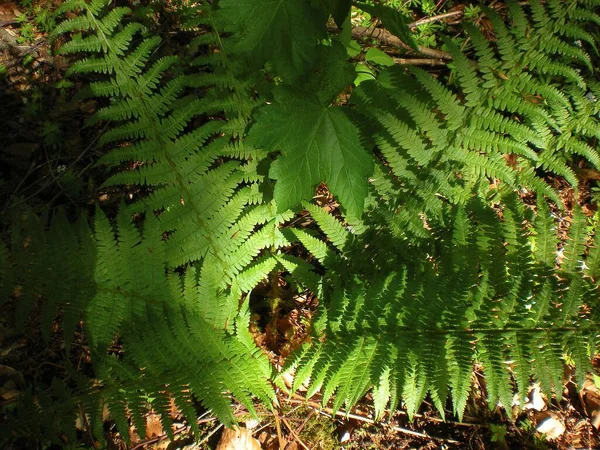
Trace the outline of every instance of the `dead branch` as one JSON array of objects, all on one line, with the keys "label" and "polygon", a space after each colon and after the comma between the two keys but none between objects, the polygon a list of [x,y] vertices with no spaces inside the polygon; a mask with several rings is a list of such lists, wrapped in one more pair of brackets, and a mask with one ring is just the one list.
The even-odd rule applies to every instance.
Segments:
[{"label": "dead branch", "polygon": [[409,24],[408,25],[409,29],[413,29],[426,24],[445,20],[451,18],[460,18],[463,14],[463,10],[455,10],[457,11],[452,11],[434,16],[423,18]]},{"label": "dead branch", "polygon": [[[412,47],[402,41],[397,37],[385,29],[379,28],[370,28],[357,26],[357,27],[352,28],[352,35],[356,38],[370,38],[375,39],[386,45],[395,46],[414,51]],[[419,53],[434,59],[452,60],[452,56],[447,52],[426,47],[418,46]]]},{"label": "dead branch", "polygon": [[401,65],[427,65],[429,66],[446,65],[448,62],[442,59],[426,58],[393,58],[395,63]]}]

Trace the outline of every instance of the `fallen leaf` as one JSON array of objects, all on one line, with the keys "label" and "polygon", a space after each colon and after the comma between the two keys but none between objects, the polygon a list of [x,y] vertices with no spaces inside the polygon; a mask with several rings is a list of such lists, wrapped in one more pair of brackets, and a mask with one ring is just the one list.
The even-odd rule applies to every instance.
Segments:
[{"label": "fallen leaf", "polygon": [[260,434],[258,439],[261,444],[265,444],[271,437],[270,433],[269,433],[266,431],[262,431]]},{"label": "fallen leaf", "polygon": [[548,439],[553,440],[558,438],[564,433],[566,429],[564,424],[557,414],[550,411],[543,411],[536,414],[535,416],[537,424],[536,430],[541,433],[545,434]]},{"label": "fallen leaf", "polygon": [[239,427],[241,428],[225,429],[224,430],[216,450],[262,450],[259,442],[253,438],[250,430]]},{"label": "fallen leaf", "polygon": [[283,381],[286,386],[287,387],[291,389],[293,385],[294,378],[293,374],[289,372],[286,372],[282,374],[281,377]]},{"label": "fallen leaf", "polygon": [[149,413],[146,418],[146,438],[152,438],[163,434],[163,430],[159,415],[154,413]]},{"label": "fallen leaf", "polygon": [[536,411],[542,411],[546,406],[539,384],[535,383],[537,384],[532,385],[528,397],[529,401],[524,405],[524,410],[532,409]]},{"label": "fallen leaf", "polygon": [[4,386],[10,389],[23,389],[26,385],[22,372],[18,371],[11,367],[4,365],[0,365],[0,386]]},{"label": "fallen leaf", "polygon": [[79,107],[80,111],[86,114],[90,114],[96,111],[96,101],[94,100],[90,100],[85,102],[81,103]]},{"label": "fallen leaf", "polygon": [[600,429],[600,389],[598,386],[598,380],[596,374],[592,377],[588,375],[580,392],[580,398],[587,414],[590,418],[592,424],[596,429]]}]

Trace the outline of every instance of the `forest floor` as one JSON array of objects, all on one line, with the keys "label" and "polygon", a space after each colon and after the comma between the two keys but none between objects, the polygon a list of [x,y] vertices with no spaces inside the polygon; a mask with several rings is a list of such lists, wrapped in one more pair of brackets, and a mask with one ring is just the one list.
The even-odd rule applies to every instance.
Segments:
[{"label": "forest floor", "polygon": [[[506,408],[487,406],[485,380],[474,367],[474,386],[464,415],[460,421],[452,413],[450,405],[444,421],[431,403],[426,401],[412,420],[400,409],[378,422],[373,421],[374,412],[368,396],[351,411],[334,411],[321,405],[319,393],[307,400],[303,391],[291,395],[282,390],[278,392],[278,405],[271,410],[257,405],[260,421],[247,419],[248,413],[239,406],[235,413],[244,427],[234,435],[224,431],[221,424],[199,407],[198,422],[202,432],[199,440],[194,440],[174,407],[174,440],[168,437],[157,416],[150,409],[146,417],[147,433],[141,437],[131,428],[132,449],[289,449],[596,449],[600,449],[600,376],[590,374],[583,386],[576,386],[569,370],[565,371],[562,397],[545,398],[533,384],[528,403],[511,405],[512,419],[507,418]],[[99,130],[83,129],[83,121],[95,108],[94,102],[65,102],[78,87],[63,79],[65,64],[51,54],[47,33],[53,26],[51,17],[42,16],[44,10],[61,2],[52,1],[0,2],[0,173],[5,183],[0,185],[0,211],[4,214],[20,203],[33,203],[39,207],[66,205],[76,201],[109,203],[111,198],[97,196],[95,179],[102,176],[92,165],[95,155],[90,145],[84,149],[82,142],[93,142]],[[67,358],[85,368],[89,356],[84,337],[75,341],[72,354],[66,355],[59,336],[48,345],[43,341],[33,318],[26,337],[15,332],[11,318],[13,304],[5,304],[0,310],[0,421],[23,393],[24,380],[31,380],[43,387],[54,377],[65,377],[64,363]],[[281,365],[286,355],[307,337],[303,325],[315,310],[317,300],[301,293],[287,292],[284,280],[280,280],[282,294],[288,297],[271,323],[261,323],[260,314],[256,314],[252,331],[258,343],[276,364]],[[107,422],[105,429],[109,448],[125,449],[124,441]],[[81,448],[94,448],[85,432],[85,417],[79,417]],[[459,2],[437,2],[446,6],[433,11],[431,15],[458,11]],[[259,312],[262,296],[259,288],[251,301]],[[593,364],[600,375],[600,360],[597,356]],[[322,201],[327,204],[330,200],[324,191]],[[435,40],[425,36],[434,47]]]}]

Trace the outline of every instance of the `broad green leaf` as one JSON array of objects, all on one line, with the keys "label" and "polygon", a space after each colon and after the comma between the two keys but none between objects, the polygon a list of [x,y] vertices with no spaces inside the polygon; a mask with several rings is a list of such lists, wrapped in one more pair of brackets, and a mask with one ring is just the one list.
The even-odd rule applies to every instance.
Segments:
[{"label": "broad green leaf", "polygon": [[357,86],[361,84],[362,82],[375,79],[375,75],[373,71],[367,64],[363,63],[356,64],[356,77],[354,83]]},{"label": "broad green leaf", "polygon": [[234,32],[239,38],[233,48],[234,53],[248,57],[251,64],[260,67],[269,61],[277,73],[285,78],[292,79],[298,76],[315,61],[318,40],[326,37],[325,24],[327,18],[311,7],[310,0],[223,0],[219,3],[220,9],[219,13],[226,31]]},{"label": "broad green leaf", "polygon": [[[248,142],[252,145],[262,147],[272,151],[281,151],[281,156],[272,164],[269,174],[275,181],[274,196],[279,212],[298,206],[303,200],[310,200],[314,194],[314,187],[325,181],[350,216],[360,217],[367,192],[367,177],[372,174],[373,166],[372,159],[361,145],[357,129],[348,118],[341,107],[326,107],[291,95],[284,98],[278,98],[279,102],[262,108],[256,113],[256,123],[249,132]],[[280,89],[278,97],[282,97]]]},{"label": "broad green leaf", "polygon": [[299,86],[309,94],[316,95],[322,105],[327,105],[349,85],[353,82],[355,75],[353,66],[347,60],[347,55],[344,47],[338,42],[334,41],[331,46],[319,46],[318,58],[316,62],[309,72],[306,81]]},{"label": "broad green leaf", "polygon": [[365,61],[382,66],[386,66],[386,67],[394,65],[394,61],[392,57],[380,50],[375,48],[369,48],[365,55]]},{"label": "broad green leaf", "polygon": [[349,57],[353,58],[357,56],[361,53],[361,48],[359,43],[355,40],[352,40],[348,43],[347,48],[347,52]]},{"label": "broad green leaf", "polygon": [[351,5],[351,0],[328,0],[329,5],[331,12],[332,17],[333,17],[338,27],[342,27],[345,21],[349,14]]},{"label": "broad green leaf", "polygon": [[368,13],[379,18],[386,29],[399,38],[406,44],[418,51],[418,46],[411,31],[406,23],[406,18],[396,9],[386,6],[377,4],[373,5],[359,2],[353,2],[354,5]]},{"label": "broad green leaf", "polygon": [[352,26],[351,19],[350,15],[347,15],[345,21],[340,26],[340,30],[338,34],[332,40],[336,40],[342,44],[346,49],[352,39]]}]

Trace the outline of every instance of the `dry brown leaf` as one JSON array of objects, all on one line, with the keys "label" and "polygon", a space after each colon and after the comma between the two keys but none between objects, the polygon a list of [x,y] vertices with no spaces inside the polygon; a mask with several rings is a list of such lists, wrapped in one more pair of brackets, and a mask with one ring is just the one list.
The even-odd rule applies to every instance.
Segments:
[{"label": "dry brown leaf", "polygon": [[4,365],[0,365],[0,385],[3,385],[8,382],[12,382],[14,384],[14,388],[25,388],[25,381],[22,373],[13,368],[9,366]]},{"label": "dry brown leaf", "polygon": [[176,419],[182,417],[182,415],[178,407],[175,402],[175,398],[174,397],[170,397],[170,402],[169,413],[171,417],[171,418]]},{"label": "dry brown leaf", "polygon": [[25,381],[21,372],[14,369],[14,368],[4,365],[0,365],[0,399],[7,402],[15,401],[19,396],[21,391],[25,388]]},{"label": "dry brown leaf", "polygon": [[90,114],[96,111],[96,101],[94,100],[90,100],[80,104],[79,108],[81,112],[88,114]]},{"label": "dry brown leaf", "polygon": [[[77,412],[77,416],[75,425],[77,429],[81,431],[85,431],[89,430],[89,423],[90,417],[83,409],[79,408]],[[103,402],[102,409],[102,421],[105,422],[110,419],[110,411],[107,404]],[[95,384],[98,380],[93,380]]]},{"label": "dry brown leaf", "polygon": [[580,398],[588,416],[590,417],[592,425],[597,429],[600,429],[600,390],[591,375],[588,375],[583,385],[583,387],[580,393]]},{"label": "dry brown leaf", "polygon": [[11,381],[4,384],[4,386],[0,387],[0,398],[5,401],[10,402],[16,400],[20,394],[19,390],[15,389],[16,385]]},{"label": "dry brown leaf", "polygon": [[536,430],[541,433],[545,434],[548,439],[553,440],[558,438],[565,432],[566,428],[563,422],[557,414],[553,412],[549,411],[543,411],[535,414],[536,424],[537,422]]},{"label": "dry brown leaf", "polygon": [[252,433],[247,429],[242,427],[231,429],[224,429],[219,443],[216,450],[262,450],[259,442],[252,437]]},{"label": "dry brown leaf", "polygon": [[146,416],[146,437],[147,439],[159,436],[163,434],[163,430],[159,414],[151,413]]},{"label": "dry brown leaf", "polygon": [[523,409],[528,410],[532,409],[536,411],[541,411],[546,408],[546,404],[538,382],[530,387],[530,391],[528,397],[528,402],[524,405]]},{"label": "dry brown leaf", "polygon": [[262,431],[259,436],[258,439],[261,445],[265,444],[271,437],[270,433],[269,433],[266,431]]}]

